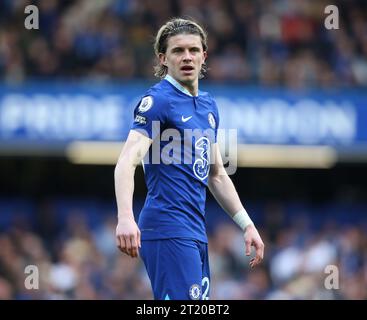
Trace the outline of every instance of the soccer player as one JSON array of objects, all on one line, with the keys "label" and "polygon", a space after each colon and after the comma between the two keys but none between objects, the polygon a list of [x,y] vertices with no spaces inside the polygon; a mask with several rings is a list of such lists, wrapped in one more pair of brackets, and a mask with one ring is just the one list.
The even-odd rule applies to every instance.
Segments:
[{"label": "soccer player", "polygon": [[[256,251],[256,256],[250,260],[250,266],[254,267],[263,259],[264,245],[258,232],[243,206],[232,182],[225,171],[216,139],[219,120],[217,106],[211,95],[198,89],[199,80],[203,75],[207,53],[207,37],[202,27],[193,21],[182,19],[172,19],[162,26],[156,36],[154,47],[159,63],[155,68],[156,74],[162,80],[147,91],[134,110],[134,122],[115,168],[115,187],[118,210],[118,222],[116,230],[116,244],[121,251],[132,257],[138,257],[140,253],[150,279],[155,299],[209,299],[210,277],[207,241],[205,226],[205,203],[207,186],[222,207],[244,231],[245,253],[250,255],[252,245]],[[140,214],[138,225],[135,223],[132,206],[134,186],[134,175],[136,167],[142,160],[148,192],[144,206]]]}]

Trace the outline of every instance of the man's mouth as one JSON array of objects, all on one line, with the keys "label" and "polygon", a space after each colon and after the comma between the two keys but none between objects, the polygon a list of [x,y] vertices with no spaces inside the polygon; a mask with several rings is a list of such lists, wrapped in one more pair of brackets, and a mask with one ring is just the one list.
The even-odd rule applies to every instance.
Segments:
[{"label": "man's mouth", "polygon": [[190,66],[185,66],[181,67],[181,70],[184,71],[188,72],[194,70],[194,67]]}]

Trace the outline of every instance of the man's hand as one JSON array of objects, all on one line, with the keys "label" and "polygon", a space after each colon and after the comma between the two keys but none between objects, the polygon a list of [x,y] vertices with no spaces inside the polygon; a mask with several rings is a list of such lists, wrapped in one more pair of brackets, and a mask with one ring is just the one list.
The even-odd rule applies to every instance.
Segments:
[{"label": "man's hand", "polygon": [[251,253],[251,246],[254,246],[256,250],[256,256],[250,260],[250,267],[252,268],[259,264],[263,259],[264,255],[264,244],[257,230],[253,224],[250,224],[250,225],[246,227],[244,236],[246,257],[247,255],[248,257]]},{"label": "man's hand", "polygon": [[116,245],[121,251],[134,258],[139,256],[138,248],[142,247],[141,246],[141,234],[139,229],[136,223],[133,218],[119,218],[118,223],[116,229]]}]

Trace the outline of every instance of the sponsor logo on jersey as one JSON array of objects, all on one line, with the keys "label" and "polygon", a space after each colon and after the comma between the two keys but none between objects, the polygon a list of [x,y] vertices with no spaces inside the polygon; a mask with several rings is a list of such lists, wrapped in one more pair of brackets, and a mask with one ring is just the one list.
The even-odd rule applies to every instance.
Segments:
[{"label": "sponsor logo on jersey", "polygon": [[196,159],[193,165],[193,171],[196,177],[203,181],[205,179],[208,177],[210,166],[210,142],[208,138],[206,137],[201,137],[195,144],[195,155]]},{"label": "sponsor logo on jersey", "polygon": [[146,119],[147,121],[146,117],[140,115],[136,115],[135,119],[134,121],[138,123],[143,124],[145,125],[146,123]]}]

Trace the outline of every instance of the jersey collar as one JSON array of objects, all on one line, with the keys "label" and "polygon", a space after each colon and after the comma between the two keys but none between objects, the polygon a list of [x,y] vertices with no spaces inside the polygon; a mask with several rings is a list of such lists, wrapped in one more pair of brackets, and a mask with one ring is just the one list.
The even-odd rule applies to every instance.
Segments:
[{"label": "jersey collar", "polygon": [[171,83],[172,85],[185,94],[192,97],[194,96],[185,88],[171,76],[167,74],[164,79]]}]

